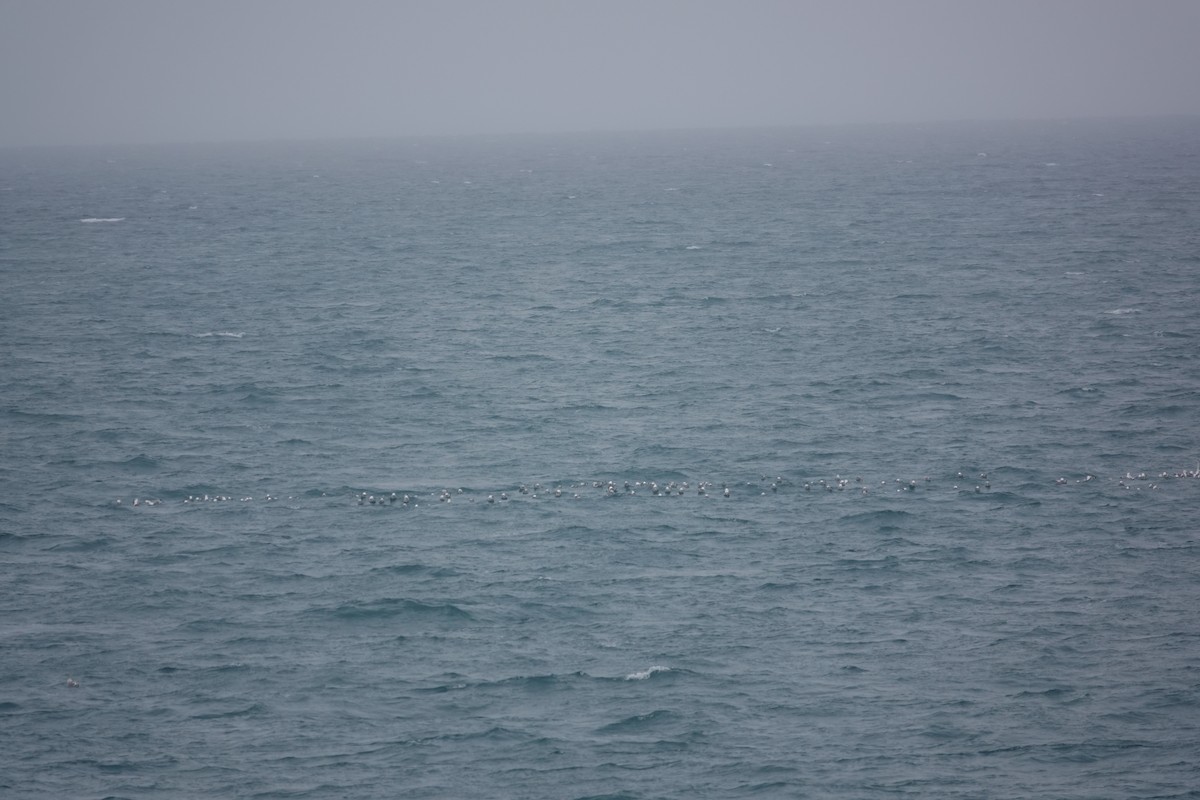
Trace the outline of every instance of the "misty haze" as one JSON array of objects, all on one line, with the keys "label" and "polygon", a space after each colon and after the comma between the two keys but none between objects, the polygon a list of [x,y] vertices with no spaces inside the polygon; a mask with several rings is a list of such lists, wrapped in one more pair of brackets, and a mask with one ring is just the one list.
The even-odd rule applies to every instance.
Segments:
[{"label": "misty haze", "polygon": [[384,137],[415,135],[634,130],[959,120],[1032,119],[1199,114],[1200,8],[1193,2],[797,2],[552,2],[281,2],[16,2],[8,0],[0,32],[0,96],[5,112],[0,145]]}]

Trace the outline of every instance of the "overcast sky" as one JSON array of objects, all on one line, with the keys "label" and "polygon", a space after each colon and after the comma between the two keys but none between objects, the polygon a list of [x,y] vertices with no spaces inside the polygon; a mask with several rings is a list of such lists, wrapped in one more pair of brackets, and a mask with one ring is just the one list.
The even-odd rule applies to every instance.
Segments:
[{"label": "overcast sky", "polygon": [[551,0],[0,0],[0,145],[309,138],[944,120],[1200,114],[1200,0]]}]

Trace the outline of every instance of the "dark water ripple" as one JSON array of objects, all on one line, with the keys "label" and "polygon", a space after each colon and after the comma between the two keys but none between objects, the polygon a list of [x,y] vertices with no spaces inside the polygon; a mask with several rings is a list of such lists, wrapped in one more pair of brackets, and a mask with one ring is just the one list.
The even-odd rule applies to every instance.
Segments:
[{"label": "dark water ripple", "polygon": [[468,140],[0,152],[0,370],[0,719],[3,797],[525,798],[1197,796],[1197,503],[1200,498],[1200,324],[1194,310],[1200,172],[1194,120]]}]

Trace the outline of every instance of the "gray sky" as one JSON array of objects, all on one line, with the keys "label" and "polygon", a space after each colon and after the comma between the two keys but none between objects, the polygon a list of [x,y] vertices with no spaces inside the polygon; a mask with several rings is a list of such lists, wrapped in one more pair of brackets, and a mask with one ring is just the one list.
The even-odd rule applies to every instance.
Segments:
[{"label": "gray sky", "polygon": [[1200,113],[1200,0],[463,0],[0,0],[0,145],[381,136],[977,119],[1044,118]]}]

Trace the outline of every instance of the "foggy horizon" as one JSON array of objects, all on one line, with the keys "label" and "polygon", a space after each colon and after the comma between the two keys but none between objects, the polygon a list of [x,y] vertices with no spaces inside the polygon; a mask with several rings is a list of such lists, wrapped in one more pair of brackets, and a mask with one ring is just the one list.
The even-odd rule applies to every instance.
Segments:
[{"label": "foggy horizon", "polygon": [[501,4],[355,2],[341,8],[322,2],[184,5],[123,0],[103,4],[64,0],[27,4],[4,0],[0,45],[1,146],[190,143],[832,126],[866,124],[1049,120],[1200,115],[1199,3],[1113,1],[985,4],[921,0],[912,3],[726,2],[571,3],[525,0]]}]

